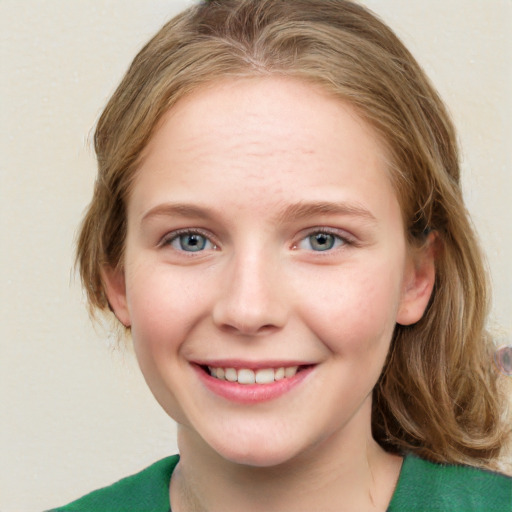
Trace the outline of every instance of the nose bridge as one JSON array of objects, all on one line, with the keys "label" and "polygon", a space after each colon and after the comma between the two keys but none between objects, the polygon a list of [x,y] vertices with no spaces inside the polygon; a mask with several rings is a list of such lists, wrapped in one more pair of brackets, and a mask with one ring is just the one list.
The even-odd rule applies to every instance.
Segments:
[{"label": "nose bridge", "polygon": [[214,321],[219,327],[247,335],[251,335],[277,329],[283,326],[286,319],[286,314],[282,288],[279,277],[279,257],[254,243],[246,247],[235,251],[226,263],[223,282],[214,311]]}]

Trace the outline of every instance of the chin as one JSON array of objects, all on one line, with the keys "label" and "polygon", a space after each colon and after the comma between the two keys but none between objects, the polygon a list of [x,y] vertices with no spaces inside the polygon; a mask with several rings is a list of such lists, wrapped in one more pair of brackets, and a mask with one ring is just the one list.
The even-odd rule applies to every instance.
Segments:
[{"label": "chin", "polygon": [[[218,443],[208,443],[213,450],[221,457],[233,463],[245,466],[266,468],[279,466],[287,463],[295,459],[303,451],[294,443],[290,443],[290,438],[286,444],[281,440],[275,439],[269,442],[269,439],[247,439],[241,440],[228,434],[225,439]],[[225,441],[229,439],[229,444]]]},{"label": "chin", "polygon": [[243,466],[258,468],[269,468],[283,465],[294,459],[296,455],[292,456],[279,450],[279,452],[271,451],[265,451],[253,449],[254,450],[243,453],[230,451],[227,453],[218,453],[225,459],[235,464]]}]

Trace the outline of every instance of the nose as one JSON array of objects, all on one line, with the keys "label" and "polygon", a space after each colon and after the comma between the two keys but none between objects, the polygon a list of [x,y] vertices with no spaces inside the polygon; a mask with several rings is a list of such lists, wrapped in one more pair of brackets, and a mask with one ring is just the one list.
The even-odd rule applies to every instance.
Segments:
[{"label": "nose", "polygon": [[247,254],[234,255],[226,264],[219,287],[219,293],[213,309],[213,322],[222,330],[240,335],[251,336],[266,334],[279,330],[285,325],[288,315],[284,282],[278,261],[270,256],[258,251],[247,251]]}]

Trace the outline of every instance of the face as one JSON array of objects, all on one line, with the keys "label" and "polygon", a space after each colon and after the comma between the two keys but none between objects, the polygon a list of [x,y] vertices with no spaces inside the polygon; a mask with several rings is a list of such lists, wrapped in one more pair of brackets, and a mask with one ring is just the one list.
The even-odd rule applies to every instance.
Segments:
[{"label": "face", "polygon": [[109,300],[121,322],[130,326],[139,363],[151,390],[164,409],[201,445],[232,462],[263,466],[277,465],[333,440],[359,441],[370,435],[371,392],[381,372],[396,322],[410,324],[420,319],[431,291],[431,265],[408,254],[399,204],[386,169],[384,148],[370,127],[350,107],[314,86],[289,79],[265,78],[220,83],[187,96],[166,114],[146,149],[127,205],[128,227],[123,272],[105,271]]}]

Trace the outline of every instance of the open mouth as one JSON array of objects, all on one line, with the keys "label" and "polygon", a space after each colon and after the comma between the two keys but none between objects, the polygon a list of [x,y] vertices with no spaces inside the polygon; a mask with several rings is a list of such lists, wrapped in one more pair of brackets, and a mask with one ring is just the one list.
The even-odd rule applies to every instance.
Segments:
[{"label": "open mouth", "polygon": [[247,368],[242,368],[238,369],[229,367],[221,367],[201,366],[202,369],[215,379],[247,385],[254,384],[268,384],[285,379],[291,378],[301,371],[312,365],[305,365],[303,366],[295,366],[272,368],[263,368],[255,370]]}]

